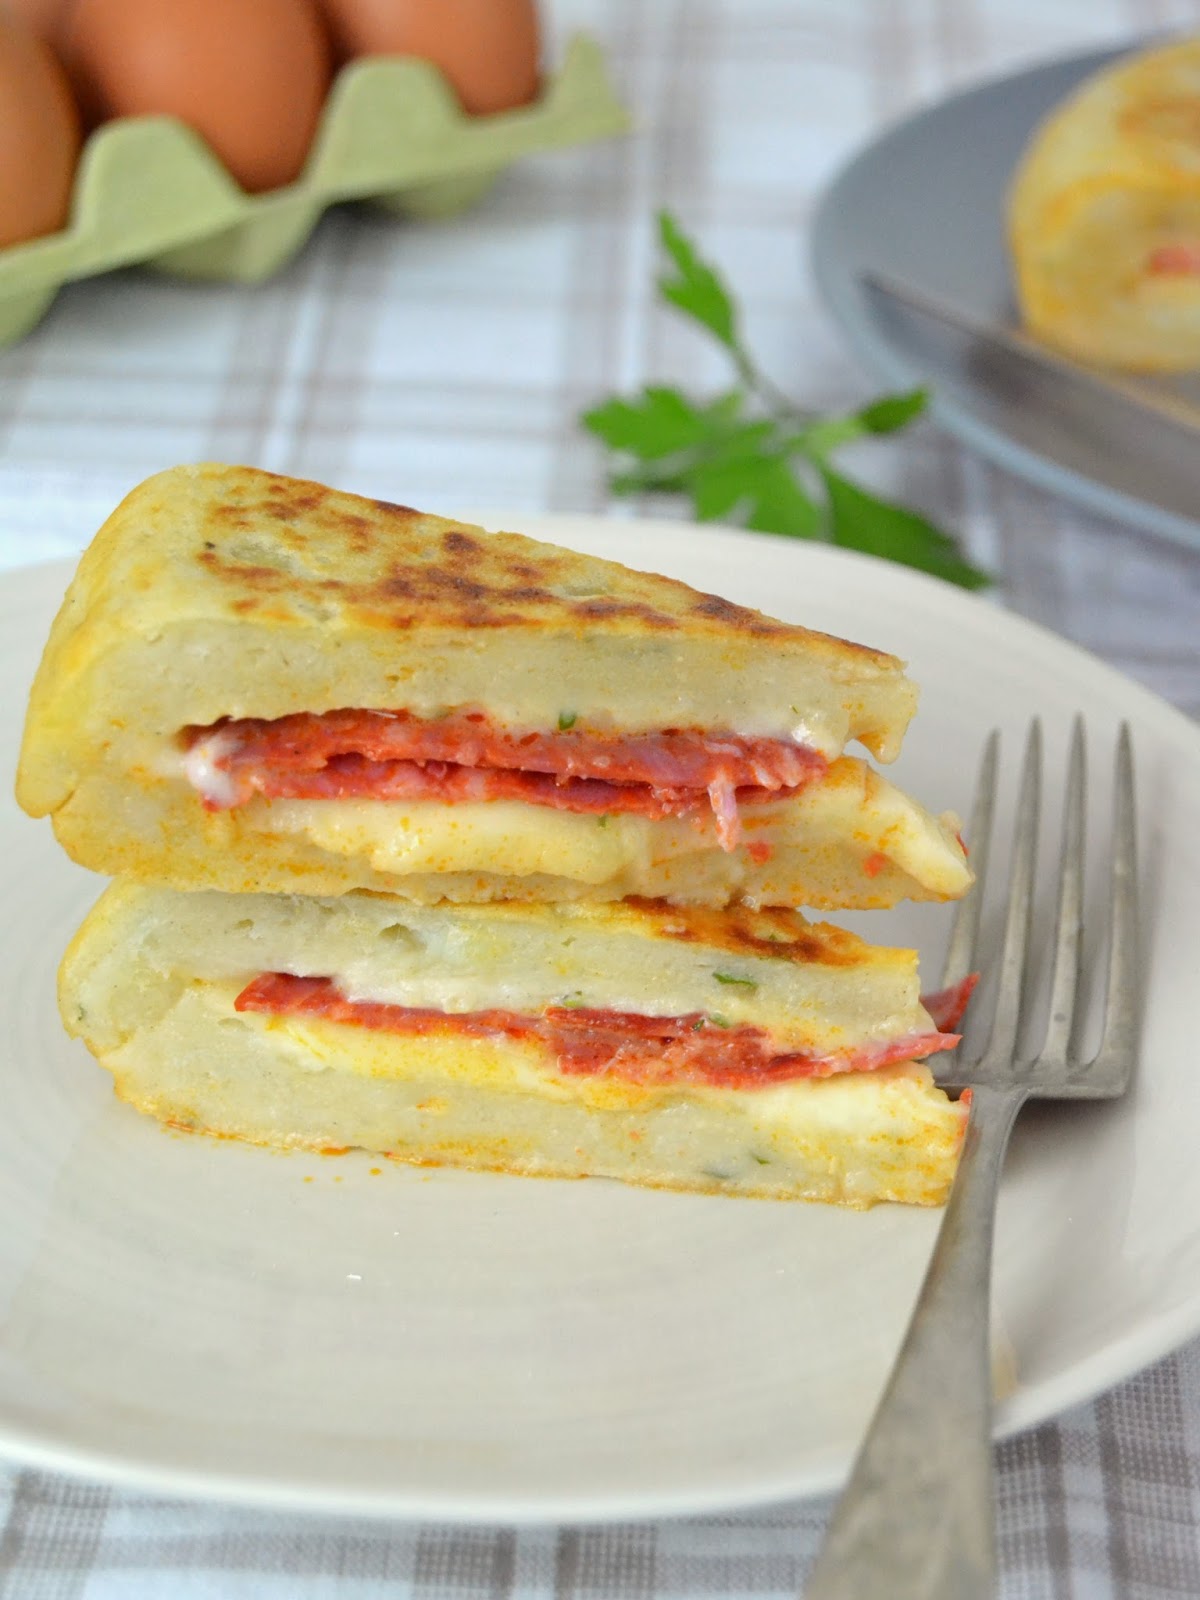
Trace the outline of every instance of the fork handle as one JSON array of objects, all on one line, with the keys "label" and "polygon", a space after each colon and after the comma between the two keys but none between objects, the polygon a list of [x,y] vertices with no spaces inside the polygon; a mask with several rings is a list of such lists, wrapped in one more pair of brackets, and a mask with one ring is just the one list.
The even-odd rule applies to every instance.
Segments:
[{"label": "fork handle", "polygon": [[996,1583],[992,1497],[991,1382],[988,1306],[996,1193],[1011,1128],[1026,1095],[1023,1087],[975,1087],[958,1168],[932,1256],[899,1354],[805,1590],[806,1600],[862,1600],[885,1593],[892,1600],[990,1600]]}]

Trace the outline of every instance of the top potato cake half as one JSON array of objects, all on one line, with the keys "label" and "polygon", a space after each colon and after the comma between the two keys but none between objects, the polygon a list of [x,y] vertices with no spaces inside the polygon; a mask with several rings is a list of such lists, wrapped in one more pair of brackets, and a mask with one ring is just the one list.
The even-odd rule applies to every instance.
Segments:
[{"label": "top potato cake half", "polygon": [[936,819],[843,748],[854,740],[884,762],[896,756],[917,695],[895,657],[762,615],[679,582],[507,533],[496,533],[247,467],[181,466],[145,481],[114,511],[84,555],[53,628],[31,695],[18,778],[18,800],[31,815],[50,815],[63,847],[86,867],[177,887],[335,894],[364,887],[426,900],[670,898],[681,903],[883,906],[902,898],[953,898],[971,881],[952,818]]}]

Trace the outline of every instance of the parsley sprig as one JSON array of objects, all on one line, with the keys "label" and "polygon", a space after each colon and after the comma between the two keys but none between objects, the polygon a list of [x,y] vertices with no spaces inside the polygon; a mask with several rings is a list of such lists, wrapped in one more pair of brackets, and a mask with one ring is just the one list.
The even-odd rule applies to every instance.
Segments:
[{"label": "parsley sprig", "polygon": [[833,466],[835,453],[852,442],[899,431],[923,412],[928,398],[924,389],[888,396],[849,414],[827,417],[799,408],[761,371],[743,342],[737,307],[717,270],[702,258],[669,212],[659,215],[660,240],[669,266],[657,282],[662,298],[708,331],[727,351],[737,382],[711,399],[696,399],[671,386],[652,385],[631,399],[614,398],[584,413],[581,420],[618,458],[609,486],[616,495],[666,494],[688,496],[698,520],[731,520],[755,531],[830,542],[915,567],[971,590],[989,584],[989,576],[963,559],[953,538],[917,512],[874,495]]}]

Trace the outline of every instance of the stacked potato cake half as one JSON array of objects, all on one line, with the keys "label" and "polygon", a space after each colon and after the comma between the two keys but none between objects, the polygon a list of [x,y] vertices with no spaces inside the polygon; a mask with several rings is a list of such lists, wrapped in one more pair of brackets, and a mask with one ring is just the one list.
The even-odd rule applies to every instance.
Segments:
[{"label": "stacked potato cake half", "polygon": [[17,794],[81,864],[116,877],[80,929],[61,966],[61,1013],[134,1105],[169,1124],[281,1146],[368,1149],[406,1160],[559,1176],[602,1175],[663,1187],[863,1204],[945,1198],[966,1112],[936,1087],[924,1059],[950,1046],[961,994],[921,1004],[915,952],[876,947],[799,909],[871,908],[961,896],[971,879],[954,818],[935,818],[845,747],[894,758],[917,695],[894,657],[777,621],[667,578],[252,469],[201,465],[152,477],[116,509],[85,554],[52,631],[31,696]]}]

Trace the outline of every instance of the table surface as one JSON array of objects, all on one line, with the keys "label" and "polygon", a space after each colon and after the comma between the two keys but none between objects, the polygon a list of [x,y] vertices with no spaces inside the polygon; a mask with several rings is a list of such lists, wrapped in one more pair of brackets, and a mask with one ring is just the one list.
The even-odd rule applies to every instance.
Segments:
[{"label": "table surface", "polygon": [[[180,460],[217,459],[254,463],[450,513],[473,506],[598,512],[608,507],[602,456],[573,419],[594,398],[666,378],[705,386],[721,378],[700,338],[654,302],[654,215],[669,205],[738,286],[750,340],[775,378],[802,402],[831,409],[870,393],[818,307],[807,275],[803,226],[826,179],[872,129],[956,87],[1036,59],[1156,30],[1200,26],[1199,0],[558,0],[547,7],[555,40],[582,26],[602,39],[638,128],[634,139],[526,162],[466,217],[417,228],[356,208],[329,214],[291,268],[263,288],[185,285],[131,270],[67,289],[31,338],[0,356],[0,566],[78,551],[118,496],[145,474]],[[830,1509],[822,1500],[749,1515],[593,1529],[459,1529],[342,1522],[164,1501],[28,1471],[0,1472],[0,1600],[172,1597],[551,1597],[783,1596],[798,1592]],[[1200,1342],[1092,1403],[999,1449],[999,1532],[1005,1597],[1200,1595]],[[961,532],[972,557],[999,575],[1002,601],[1094,651],[1190,713],[1200,712],[1200,556],[1083,513],[985,465],[927,426],[871,458],[877,479]]]}]

